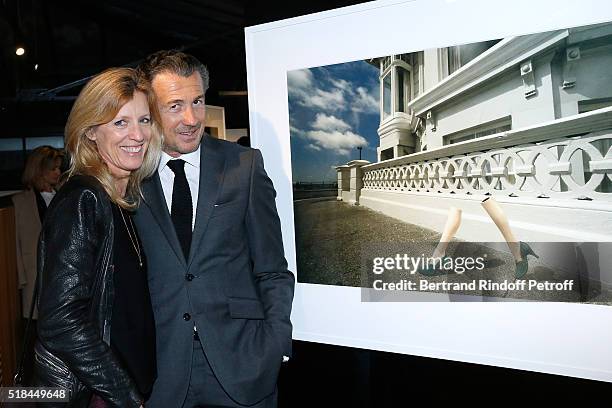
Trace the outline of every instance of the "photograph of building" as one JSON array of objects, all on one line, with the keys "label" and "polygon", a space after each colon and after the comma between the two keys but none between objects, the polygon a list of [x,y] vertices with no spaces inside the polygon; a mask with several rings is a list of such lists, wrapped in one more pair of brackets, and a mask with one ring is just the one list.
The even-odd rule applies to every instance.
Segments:
[{"label": "photograph of building", "polygon": [[[459,209],[462,214],[460,226],[452,237],[459,242],[480,242],[509,256],[508,271],[514,268],[510,252],[492,216],[483,211],[483,201],[493,198],[517,241],[529,243],[540,259],[531,258],[524,279],[575,279],[578,294],[570,301],[608,302],[612,285],[612,253],[607,242],[612,242],[612,69],[612,22],[385,56],[367,60],[288,72],[288,80],[298,275],[299,282],[352,286],[361,286],[364,248],[373,243],[423,243],[423,252],[431,252],[440,239],[452,209]],[[572,243],[580,272],[559,260],[557,243]],[[300,193],[304,182],[319,182],[326,187],[309,194]],[[499,278],[517,278],[502,270]]]}]

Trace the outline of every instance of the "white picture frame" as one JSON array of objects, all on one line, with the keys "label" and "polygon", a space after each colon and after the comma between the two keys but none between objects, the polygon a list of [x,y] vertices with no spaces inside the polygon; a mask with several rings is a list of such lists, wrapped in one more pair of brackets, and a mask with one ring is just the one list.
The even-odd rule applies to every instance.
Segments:
[{"label": "white picture frame", "polygon": [[[460,0],[416,0],[412,1],[378,1],[246,28],[246,45],[251,144],[262,151],[268,173],[275,185],[286,255],[290,270],[296,271],[296,263],[293,220],[291,158],[287,84],[287,71],[315,67],[393,54],[612,21],[612,3],[606,0],[586,0],[579,4],[571,0],[510,1]],[[605,306],[567,303],[489,302],[446,303],[442,302],[362,302],[361,288],[297,283],[292,315],[294,339],[549,373],[612,382],[612,308]]]}]

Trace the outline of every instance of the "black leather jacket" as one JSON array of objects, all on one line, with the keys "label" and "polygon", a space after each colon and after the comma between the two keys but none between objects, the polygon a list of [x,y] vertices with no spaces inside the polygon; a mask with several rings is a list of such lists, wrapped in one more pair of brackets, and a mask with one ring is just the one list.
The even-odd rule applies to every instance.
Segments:
[{"label": "black leather jacket", "polygon": [[113,249],[114,231],[112,209],[109,197],[95,178],[87,176],[73,176],[59,191],[47,211],[40,237],[38,252],[39,296],[38,342],[35,348],[35,385],[62,386],[72,391],[70,407],[87,407],[93,391],[104,398],[113,407],[139,407],[142,399],[134,382],[110,348],[110,333],[113,304]]}]

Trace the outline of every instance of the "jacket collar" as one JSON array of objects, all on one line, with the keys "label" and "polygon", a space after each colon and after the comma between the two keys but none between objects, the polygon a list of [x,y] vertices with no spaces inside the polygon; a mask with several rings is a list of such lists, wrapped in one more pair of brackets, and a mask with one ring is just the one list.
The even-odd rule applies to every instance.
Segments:
[{"label": "jacket collar", "polygon": [[166,204],[158,172],[144,182],[142,187],[144,198],[144,203],[150,208],[152,213],[177,257],[187,269],[193,261],[194,257],[207,228],[209,221],[223,183],[225,172],[225,156],[220,142],[205,133],[199,151],[200,174],[198,199],[195,224],[192,239],[189,260],[185,259]]}]

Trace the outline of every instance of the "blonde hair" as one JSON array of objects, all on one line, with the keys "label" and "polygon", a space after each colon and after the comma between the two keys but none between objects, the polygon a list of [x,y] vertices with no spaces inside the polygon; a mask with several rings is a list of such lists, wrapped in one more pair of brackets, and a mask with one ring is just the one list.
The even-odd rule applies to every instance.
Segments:
[{"label": "blonde hair", "polygon": [[43,176],[45,171],[53,168],[57,162],[61,163],[63,156],[60,150],[50,146],[39,146],[30,153],[27,159],[24,171],[22,177],[22,184],[28,189],[35,189],[39,191],[43,189]]},{"label": "blonde hair", "polygon": [[[83,88],[73,106],[67,121],[65,129],[65,147],[70,156],[69,177],[77,174],[93,176],[100,182],[112,201],[123,208],[128,209],[133,209],[137,207],[142,196],[141,183],[145,178],[151,176],[157,168],[161,152],[162,140],[162,135],[159,122],[153,113],[152,96],[140,82],[139,77],[134,69],[128,68],[110,68],[92,78]],[[107,166],[99,154],[96,143],[88,138],[89,134],[94,131],[97,126],[110,122],[124,105],[134,98],[135,92],[141,92],[147,96],[152,119],[151,136],[141,167],[130,174],[125,197],[121,196],[115,185],[115,180]]]}]

